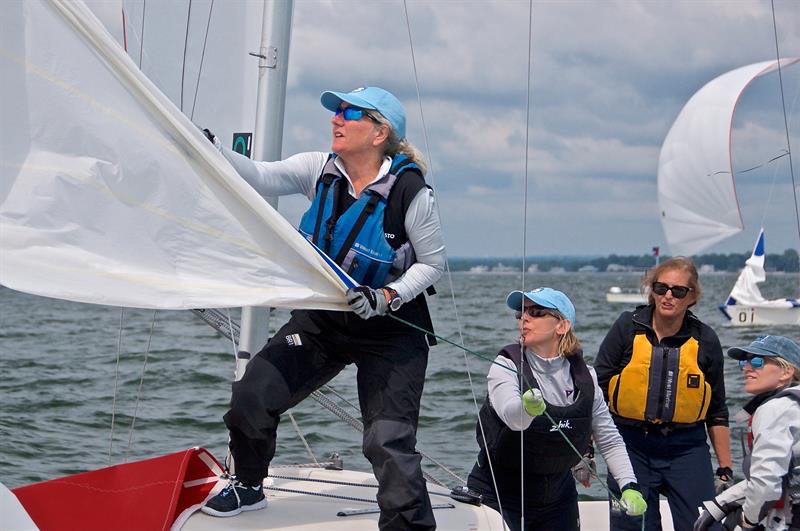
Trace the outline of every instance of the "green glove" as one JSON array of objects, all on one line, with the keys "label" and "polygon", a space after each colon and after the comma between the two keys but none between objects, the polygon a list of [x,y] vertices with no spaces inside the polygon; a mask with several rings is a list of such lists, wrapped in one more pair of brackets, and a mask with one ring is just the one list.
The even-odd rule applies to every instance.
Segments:
[{"label": "green glove", "polygon": [[543,399],[541,391],[538,389],[530,389],[522,395],[522,400],[524,408],[531,417],[536,417],[540,415],[545,411],[546,407],[545,401]]},{"label": "green glove", "polygon": [[622,507],[629,516],[639,516],[645,513],[647,509],[647,504],[639,491],[634,488],[628,488],[623,490],[621,495],[620,502]]}]

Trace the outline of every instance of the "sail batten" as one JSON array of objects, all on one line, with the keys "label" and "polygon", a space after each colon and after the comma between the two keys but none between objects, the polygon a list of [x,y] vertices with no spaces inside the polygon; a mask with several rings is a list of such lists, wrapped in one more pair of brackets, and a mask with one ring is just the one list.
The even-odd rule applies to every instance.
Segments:
[{"label": "sail batten", "polygon": [[144,76],[83,3],[54,1],[13,3],[1,14],[4,30],[0,36],[0,98],[4,123],[0,159],[0,283],[7,287],[49,297],[120,306],[173,309],[251,305],[303,308],[346,309],[344,274],[326,261],[296,230],[236,174],[235,170],[184,115]]},{"label": "sail batten", "polygon": [[[742,93],[753,80],[777,69],[778,61],[773,60],[748,65],[726,73],[712,80],[693,95],[683,108],[667,134],[660,153],[658,175],[658,194],[662,225],[668,243],[673,254],[694,255],[741,231],[744,227],[740,211],[732,165],[731,134],[735,110]],[[780,63],[782,68],[798,62],[800,58],[784,58]]]}]

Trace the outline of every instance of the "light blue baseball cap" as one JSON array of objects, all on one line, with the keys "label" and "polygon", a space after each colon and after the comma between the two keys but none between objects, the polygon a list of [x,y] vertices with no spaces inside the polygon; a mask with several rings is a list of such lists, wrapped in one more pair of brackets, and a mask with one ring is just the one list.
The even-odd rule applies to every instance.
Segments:
[{"label": "light blue baseball cap", "polygon": [[743,347],[735,347],[728,349],[727,353],[729,357],[739,360],[743,360],[755,355],[763,357],[780,357],[795,367],[800,368],[800,348],[795,342],[788,338],[782,336],[768,335],[764,335],[756,338],[749,346]]},{"label": "light blue baseball cap", "polygon": [[342,92],[326,91],[321,94],[320,100],[323,106],[334,113],[343,101],[350,105],[370,110],[376,110],[387,119],[400,139],[404,139],[406,130],[406,114],[403,106],[395,96],[382,88],[369,86],[357,88],[349,92]]},{"label": "light blue baseball cap", "polygon": [[547,287],[540,287],[527,292],[519,291],[512,291],[507,297],[506,302],[508,307],[514,310],[520,311],[523,305],[523,297],[542,307],[558,310],[574,327],[576,322],[576,314],[574,305],[570,300],[563,292]]}]

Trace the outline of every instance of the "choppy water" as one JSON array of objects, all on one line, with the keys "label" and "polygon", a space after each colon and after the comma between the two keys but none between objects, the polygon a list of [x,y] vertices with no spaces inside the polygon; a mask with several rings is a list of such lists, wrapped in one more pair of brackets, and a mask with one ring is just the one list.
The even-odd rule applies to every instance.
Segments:
[{"label": "choppy water", "polygon": [[[144,363],[153,311],[124,310],[118,383],[115,389],[120,309],[34,297],[0,287],[0,481],[11,487],[114,464],[159,455],[192,446],[204,446],[222,459],[228,439],[221,419],[228,403],[234,362],[232,345],[189,312],[157,312],[146,367]],[[489,363],[445,343],[431,349],[418,436],[419,448],[464,477],[470,470],[478,448],[474,436],[476,412],[466,370],[468,364],[479,404],[485,394],[485,376]],[[452,274],[458,319],[452,303],[450,282],[444,278],[430,304],[438,333],[459,343],[459,321],[465,345],[490,357],[515,338],[515,320],[504,307],[505,294],[522,286],[520,274]],[[611,285],[636,286],[638,275],[594,274],[526,274],[526,287],[546,285],[568,292],[577,307],[578,333],[590,361],[612,321],[627,307],[605,303],[605,293]],[[294,410],[297,421],[318,459],[333,450],[341,454],[348,468],[370,470],[360,452],[360,435],[310,398]],[[715,306],[726,297],[736,277],[732,273],[702,277],[705,293],[695,312],[717,330],[724,348],[749,342],[758,333],[782,334],[798,339],[798,328],[742,329],[727,327]],[[307,462],[311,460],[288,420],[281,424],[276,462]],[[798,275],[772,275],[762,290],[767,297],[798,295]],[[736,365],[728,361],[725,374],[732,413],[745,402]],[[330,385],[356,404],[354,368],[347,368]],[[272,319],[273,330],[288,318],[288,312],[278,310]],[[130,430],[144,367],[144,375],[133,435]],[[604,496],[599,485],[580,492],[592,496]],[[425,469],[443,479],[448,478],[427,465]],[[116,412],[111,446],[112,409]],[[741,452],[733,442],[736,463]]]}]

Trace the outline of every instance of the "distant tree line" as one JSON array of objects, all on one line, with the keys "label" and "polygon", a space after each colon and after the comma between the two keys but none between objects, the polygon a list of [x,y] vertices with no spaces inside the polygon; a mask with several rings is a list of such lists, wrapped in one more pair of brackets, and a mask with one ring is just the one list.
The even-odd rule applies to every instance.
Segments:
[{"label": "distant tree line", "polygon": [[[601,272],[607,271],[611,265],[621,266],[632,270],[643,271],[652,267],[655,263],[655,258],[651,254],[639,255],[621,255],[614,254],[603,257],[583,256],[559,256],[529,257],[525,259],[525,268],[535,264],[542,273],[561,267],[565,271],[574,272],[591,265]],[[713,266],[714,270],[734,272],[742,268],[750,253],[734,253],[726,254],[712,253],[692,257],[698,268],[707,265]],[[451,258],[449,262],[451,269],[455,271],[467,271],[474,267],[484,266],[495,269],[500,265],[520,271],[523,264],[521,258],[486,257],[484,258]],[[800,272],[800,258],[796,249],[788,249],[781,254],[767,254],[765,263],[767,271]],[[670,257],[661,256],[661,261]]]}]

